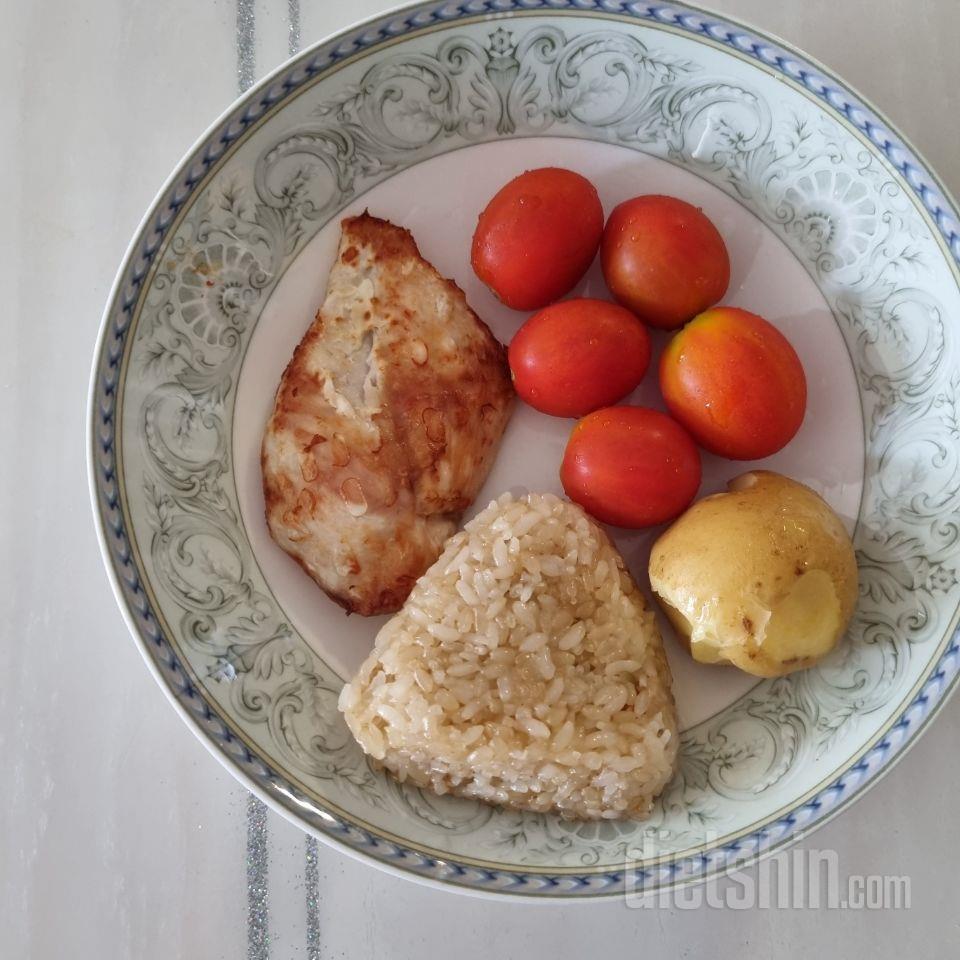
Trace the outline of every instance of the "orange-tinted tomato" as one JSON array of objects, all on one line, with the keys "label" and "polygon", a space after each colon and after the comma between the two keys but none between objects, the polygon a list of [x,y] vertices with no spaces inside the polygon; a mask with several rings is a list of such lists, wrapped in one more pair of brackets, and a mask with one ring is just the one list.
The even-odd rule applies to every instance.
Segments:
[{"label": "orange-tinted tomato", "polygon": [[602,239],[601,260],[604,277],[613,296],[646,323],[659,328],[675,329],[722,298],[729,284],[730,268],[728,252],[721,236],[714,225],[699,208],[679,199],[657,195],[635,197],[617,206],[608,219]]},{"label": "orange-tinted tomato", "polygon": [[757,315],[735,307],[717,307],[698,316],[671,340],[661,357],[659,376],[662,394],[671,413],[706,450],[732,459],[747,460],[767,457],[785,446],[799,430],[806,408],[806,382],[803,367],[792,345],[773,325]]},{"label": "orange-tinted tomato", "polygon": [[476,275],[509,307],[519,310],[539,309],[569,292],[583,276],[596,254],[603,229],[603,211],[596,189],[582,175],[560,168],[543,168],[525,172],[501,188],[480,215],[472,243],[471,262]]},{"label": "orange-tinted tomato", "polygon": [[692,439],[680,425],[664,413],[643,407],[619,406],[596,411],[578,422],[571,433],[561,466],[560,477],[566,494],[600,521],[622,527],[637,528],[663,523],[676,517],[692,502],[700,485],[701,469],[699,453]]},{"label": "orange-tinted tomato", "polygon": [[508,357],[516,391],[523,400],[541,412],[562,417],[577,417],[617,402],[636,388],[648,368],[651,350],[649,336],[645,327],[626,309],[615,304],[595,299],[575,299],[557,303],[545,308],[526,321],[510,343]]}]

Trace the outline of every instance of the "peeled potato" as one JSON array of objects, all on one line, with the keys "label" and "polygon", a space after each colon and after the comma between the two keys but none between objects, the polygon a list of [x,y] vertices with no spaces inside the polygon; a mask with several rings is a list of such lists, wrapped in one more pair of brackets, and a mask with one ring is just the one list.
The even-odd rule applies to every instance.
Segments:
[{"label": "peeled potato", "polygon": [[842,522],[826,502],[805,485],[770,471],[753,471],[730,481],[727,492],[710,496],[694,504],[665,531],[652,548],[649,570],[651,585],[663,609],[695,660],[704,663],[728,663],[761,678],[779,676],[814,665],[835,647],[850,621],[857,599],[857,567],[853,547]]}]

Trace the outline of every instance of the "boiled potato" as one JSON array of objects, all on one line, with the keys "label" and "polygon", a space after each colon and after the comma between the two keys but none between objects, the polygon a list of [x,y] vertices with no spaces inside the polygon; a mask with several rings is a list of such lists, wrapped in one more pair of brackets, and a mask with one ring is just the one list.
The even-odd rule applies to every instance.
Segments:
[{"label": "boiled potato", "polygon": [[659,602],[695,660],[704,663],[730,663],[755,676],[774,678],[812,665],[831,651],[844,633],[857,600],[857,566],[851,541],[840,519],[820,497],[805,485],[772,472],[755,470],[730,481],[727,493],[712,495],[694,504],[663,533],[652,549],[649,570],[651,584]]}]

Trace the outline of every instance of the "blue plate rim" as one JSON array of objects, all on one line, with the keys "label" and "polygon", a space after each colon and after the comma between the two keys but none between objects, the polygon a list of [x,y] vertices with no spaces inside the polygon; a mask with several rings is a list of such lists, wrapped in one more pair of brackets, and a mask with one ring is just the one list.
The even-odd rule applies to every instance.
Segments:
[{"label": "blue plate rim", "polygon": [[956,629],[920,689],[882,736],[832,782],[776,820],[728,844],[653,866],[583,874],[504,871],[433,857],[362,828],[332,811],[305,810],[316,806],[237,738],[195,685],[157,625],[134,565],[119,503],[114,453],[115,393],[126,332],[153,259],[186,200],[244,131],[306,82],[367,48],[438,23],[523,12],[604,14],[668,26],[683,34],[706,38],[801,84],[831,112],[856,128],[888,159],[929,213],[956,265],[960,265],[960,219],[955,202],[923,157],[869,101],[812,58],[765,32],[689,3],[652,4],[606,0],[467,0],[458,4],[424,0],[369,19],[321,40],[278,68],[240,97],[204,132],[164,184],[136,230],[111,289],[96,346],[89,395],[87,452],[90,492],[102,554],[121,612],[151,672],[179,713],[218,760],[273,809],[349,853],[404,876],[473,893],[515,897],[592,898],[699,882],[730,867],[763,858],[797,841],[838,814],[893,767],[944,705],[960,678],[960,629]]}]

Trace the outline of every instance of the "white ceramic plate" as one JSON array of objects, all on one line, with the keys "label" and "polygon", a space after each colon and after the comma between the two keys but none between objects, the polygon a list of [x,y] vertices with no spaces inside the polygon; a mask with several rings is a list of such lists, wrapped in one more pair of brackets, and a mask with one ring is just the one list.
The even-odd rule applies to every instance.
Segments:
[{"label": "white ceramic plate", "polygon": [[[183,716],[251,789],[322,838],[414,876],[499,893],[586,897],[652,889],[703,877],[781,846],[848,803],[920,730],[956,680],[960,481],[957,408],[960,243],[953,208],[926,167],[877,114],[819,66],[748,30],[686,7],[643,7],[585,0],[489,0],[456,4],[425,3],[360,26],[304,53],[253,90],[215,124],[175,172],[133,241],[108,307],[94,369],[91,406],[91,478],[105,555],[132,632]],[[817,488],[846,520],[858,550],[862,597],[848,639],[820,668],[760,684],[732,670],[699,667],[667,638],[683,732],[680,771],[645,823],[574,823],[435,797],[371,771],[336,712],[337,690],[369,650],[381,619],[346,618],[267,536],[259,477],[259,443],[282,370],[321,301],[342,215],[365,209],[412,229],[425,257],[464,288],[471,304],[507,342],[523,318],[499,304],[469,270],[469,243],[477,215],[495,190],[519,171],[548,164],[575,168],[596,183],[606,210],[639,192],[675,194],[702,207],[724,234],[733,262],[727,302],[750,308],[775,322],[795,344],[808,374],[809,408],[801,433],[766,464]],[[519,406],[477,507],[506,489],[559,491],[557,468],[570,424]],[[614,534],[641,584],[653,532]],[[702,493],[712,492],[747,467],[707,456]],[[651,406],[660,402],[651,376],[634,398]],[[596,267],[577,292],[605,296]]]}]

